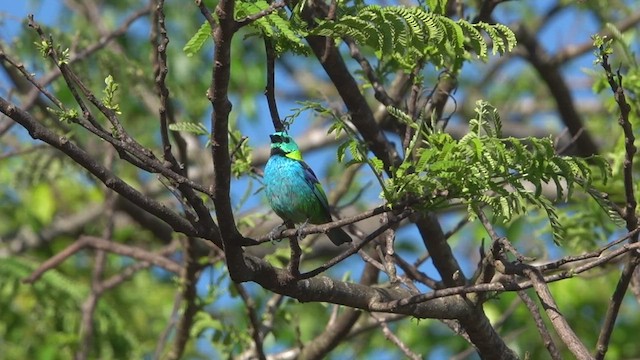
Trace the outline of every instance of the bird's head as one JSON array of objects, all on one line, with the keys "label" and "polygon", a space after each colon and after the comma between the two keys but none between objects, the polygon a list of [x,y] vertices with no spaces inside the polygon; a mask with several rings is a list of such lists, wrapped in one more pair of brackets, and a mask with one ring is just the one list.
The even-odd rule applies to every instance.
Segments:
[{"label": "bird's head", "polygon": [[302,161],[302,156],[300,151],[297,145],[291,136],[284,132],[276,132],[270,135],[271,143],[271,155],[282,155],[292,159]]}]

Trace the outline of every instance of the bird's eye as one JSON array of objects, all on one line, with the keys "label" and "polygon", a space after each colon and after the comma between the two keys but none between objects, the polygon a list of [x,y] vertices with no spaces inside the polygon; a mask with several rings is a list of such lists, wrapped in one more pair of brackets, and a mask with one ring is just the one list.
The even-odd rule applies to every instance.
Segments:
[{"label": "bird's eye", "polygon": [[289,138],[285,138],[283,139],[285,143],[289,143],[290,141],[290,139]]}]

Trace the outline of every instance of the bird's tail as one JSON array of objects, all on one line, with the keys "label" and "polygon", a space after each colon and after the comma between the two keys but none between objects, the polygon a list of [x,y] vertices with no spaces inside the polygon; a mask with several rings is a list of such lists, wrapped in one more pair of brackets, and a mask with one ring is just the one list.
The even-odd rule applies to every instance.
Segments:
[{"label": "bird's tail", "polygon": [[338,246],[344,243],[348,243],[352,242],[352,240],[350,236],[343,230],[339,228],[334,228],[336,229],[331,229],[327,234],[329,238],[334,244]]}]

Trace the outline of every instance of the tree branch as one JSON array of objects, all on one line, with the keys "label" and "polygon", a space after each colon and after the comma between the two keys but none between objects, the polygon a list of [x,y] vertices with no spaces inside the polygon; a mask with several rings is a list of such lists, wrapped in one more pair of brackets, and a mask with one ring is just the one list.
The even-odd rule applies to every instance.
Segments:
[{"label": "tree branch", "polygon": [[257,313],[255,301],[252,298],[247,292],[242,284],[234,283],[233,285],[237,291],[245,305],[246,310],[251,326],[251,334],[253,341],[253,345],[255,348],[255,354],[258,360],[266,360],[263,345],[263,341],[264,337],[261,331],[261,324]]},{"label": "tree branch", "polygon": [[559,70],[558,66],[551,61],[536,39],[523,25],[515,30],[519,45],[523,47],[525,51],[525,57],[537,71],[540,77],[547,86],[556,103],[558,111],[561,117],[563,122],[569,130],[572,136],[577,136],[576,145],[579,156],[586,157],[599,153],[598,148],[588,131],[586,131],[582,119],[576,110],[574,101],[570,91]]},{"label": "tree branch", "polygon": [[29,114],[9,102],[0,96],[0,111],[24,127],[29,133],[31,137],[37,140],[41,140],[62,151],[73,160],[99,179],[107,186],[143,209],[164,221],[176,231],[189,235],[198,235],[197,231],[190,223],[180,216],[160,203],[147,197],[129,185],[110,171],[100,164],[82,149],[64,137],[60,137],[42,125]]},{"label": "tree branch", "polygon": [[166,358],[170,360],[176,360],[181,359],[188,341],[191,339],[191,328],[193,324],[194,317],[198,310],[196,287],[198,282],[200,265],[199,266],[195,248],[195,238],[186,238],[183,243],[183,266],[181,283],[182,287],[182,297],[185,308],[178,322],[176,330],[174,344]]},{"label": "tree branch", "polygon": [[[390,174],[391,167],[398,166],[401,160],[397,151],[381,130],[375,121],[371,110],[360,90],[357,83],[348,70],[338,50],[332,42],[327,42],[325,37],[317,36],[306,36],[307,41],[340,95],[351,116],[351,121],[363,137],[366,144],[376,157],[383,161],[386,173]],[[307,22],[313,23],[313,17],[309,9],[313,8],[325,16],[329,13],[325,4],[315,1],[311,6],[307,6],[303,12],[303,16]],[[289,7],[293,8],[294,1],[289,1]]]},{"label": "tree branch", "polygon": [[210,21],[211,16],[203,3],[198,0],[197,4],[201,12],[211,24],[215,46],[211,83],[207,95],[213,109],[211,116],[211,146],[214,174],[214,182],[213,186],[214,194],[213,200],[228,267],[232,280],[238,281],[238,277],[244,269],[243,249],[239,246],[254,243],[247,240],[241,235],[236,227],[230,199],[230,185],[231,161],[229,152],[228,125],[232,105],[228,97],[228,89],[230,80],[231,58],[231,40],[237,29],[237,24],[234,18],[234,0],[221,0],[216,7],[216,14],[218,18],[217,26]]},{"label": "tree branch", "polygon": [[399,339],[391,330],[387,324],[385,320],[375,313],[371,313],[372,316],[376,321],[381,328],[386,338],[396,345],[402,352],[406,357],[413,360],[418,360],[423,358],[420,355],[415,353],[409,349],[410,348]]},{"label": "tree branch", "polygon": [[265,36],[264,41],[266,56],[266,85],[264,93],[266,97],[271,118],[274,129],[277,132],[283,131],[284,127],[280,118],[275,97],[275,62],[276,56],[274,47],[271,39]]},{"label": "tree branch", "polygon": [[[349,333],[363,312],[355,309],[345,309],[343,313],[337,317],[334,321],[329,323],[321,334],[305,345],[301,350],[299,357],[301,359],[324,359],[330,351],[339,345]],[[360,284],[369,286],[376,283],[379,273],[377,269],[370,265],[366,264],[361,277]]]},{"label": "tree branch", "polygon": [[180,265],[165,257],[156,255],[138,247],[129,246],[90,236],[81,236],[78,240],[43,263],[26,278],[22,281],[26,283],[33,283],[39,279],[46,271],[55,267],[64,261],[72,255],[86,247],[102,250],[130,257],[153,264],[175,273],[180,273],[181,269]]},{"label": "tree branch", "polygon": [[[106,262],[106,252],[102,250],[97,250],[95,255],[94,268],[92,273],[91,290],[87,298],[82,306],[82,317],[80,327],[80,345],[75,355],[75,360],[86,360],[90,352],[94,331],[94,319],[95,309],[100,298],[103,293],[101,284]],[[106,195],[106,212],[105,214],[107,223],[102,234],[102,238],[107,240],[112,238],[114,227],[114,217],[117,194],[116,194],[105,189]],[[104,166],[111,169],[114,156],[114,152],[112,149],[107,155]]]},{"label": "tree branch", "polygon": [[[560,312],[556,303],[548,287],[547,283],[539,269],[530,265],[522,264],[524,257],[517,253],[515,249],[508,239],[499,237],[493,228],[487,217],[481,209],[476,209],[476,212],[493,241],[492,256],[494,260],[501,263],[496,269],[506,274],[523,274],[528,277],[550,320],[556,331],[562,340],[576,357],[581,360],[592,359],[592,358],[585,346],[576,335],[564,317]],[[511,252],[517,259],[517,263],[513,264],[506,261],[505,250]]]},{"label": "tree branch", "polygon": [[545,325],[537,306],[533,300],[523,291],[518,291],[518,295],[522,301],[526,306],[531,314],[542,339],[544,344],[553,360],[561,360],[562,358],[555,344],[551,335]]},{"label": "tree branch", "polygon": [[[624,214],[627,230],[632,231],[638,228],[638,219],[636,213],[637,205],[634,192],[635,182],[633,178],[633,160],[636,153],[635,138],[629,116],[631,108],[626,99],[622,82],[623,78],[619,70],[615,78],[608,62],[608,54],[600,48],[602,56],[601,64],[605,71],[607,79],[620,112],[618,121],[623,130],[625,141],[625,159],[623,165],[623,177],[626,201]],[[615,324],[618,313],[636,268],[640,262],[640,255],[632,253],[623,270],[611,299],[598,340],[596,347],[596,360],[604,359]],[[631,244],[638,242],[638,232],[628,239]]]},{"label": "tree branch", "polygon": [[[589,40],[581,44],[568,47],[557,53],[550,58],[550,63],[554,65],[559,66],[568,62],[593,50],[593,41]],[[640,21],[640,11],[636,11],[613,25],[621,34],[637,26]],[[599,32],[598,35],[602,37],[609,37],[613,34],[608,28]]]}]

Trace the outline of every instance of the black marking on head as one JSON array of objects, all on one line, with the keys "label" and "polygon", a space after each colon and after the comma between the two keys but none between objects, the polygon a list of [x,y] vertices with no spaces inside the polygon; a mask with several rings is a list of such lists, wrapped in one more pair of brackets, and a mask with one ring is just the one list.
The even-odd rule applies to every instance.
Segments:
[{"label": "black marking on head", "polygon": [[280,135],[272,134],[273,135],[269,135],[272,143],[281,143],[282,141],[282,137]]}]

